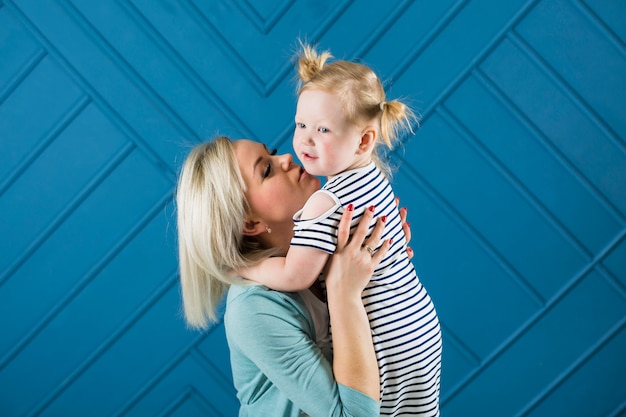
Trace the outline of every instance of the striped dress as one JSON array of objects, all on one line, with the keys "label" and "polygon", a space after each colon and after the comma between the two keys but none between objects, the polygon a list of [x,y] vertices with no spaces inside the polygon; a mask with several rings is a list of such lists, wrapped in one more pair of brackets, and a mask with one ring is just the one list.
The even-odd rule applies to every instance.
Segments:
[{"label": "striped dress", "polygon": [[393,239],[393,245],[374,273],[370,282],[363,293],[363,299],[369,319],[381,377],[381,415],[398,416],[438,416],[442,344],[440,326],[434,306],[426,290],[420,281],[406,253],[406,241],[391,185],[375,164],[371,163],[365,167],[348,171],[330,179],[319,192],[328,194],[336,203],[335,207],[315,219],[299,219],[301,212],[296,213],[294,235],[290,245],[312,247],[332,254],[336,247],[337,226],[343,210],[350,203],[354,204],[353,230],[357,225],[365,209],[374,204],[378,216],[386,215],[387,219],[382,240]]}]

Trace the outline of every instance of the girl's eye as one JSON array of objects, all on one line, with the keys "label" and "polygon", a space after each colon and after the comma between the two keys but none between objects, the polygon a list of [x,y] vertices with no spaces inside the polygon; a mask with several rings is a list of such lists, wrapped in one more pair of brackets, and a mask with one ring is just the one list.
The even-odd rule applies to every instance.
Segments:
[{"label": "girl's eye", "polygon": [[297,127],[303,129],[306,127],[304,123],[296,123]]},{"label": "girl's eye", "polygon": [[320,130],[319,131],[322,133],[328,133],[329,131],[329,129],[322,127],[318,129]]}]

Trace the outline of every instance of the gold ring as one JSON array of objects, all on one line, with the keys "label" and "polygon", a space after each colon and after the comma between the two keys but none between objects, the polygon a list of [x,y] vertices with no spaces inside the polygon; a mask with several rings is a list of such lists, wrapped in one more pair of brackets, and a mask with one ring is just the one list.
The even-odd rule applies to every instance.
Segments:
[{"label": "gold ring", "polygon": [[374,254],[374,249],[373,249],[369,246],[367,244],[363,243],[362,247],[364,247],[370,254],[372,257]]}]

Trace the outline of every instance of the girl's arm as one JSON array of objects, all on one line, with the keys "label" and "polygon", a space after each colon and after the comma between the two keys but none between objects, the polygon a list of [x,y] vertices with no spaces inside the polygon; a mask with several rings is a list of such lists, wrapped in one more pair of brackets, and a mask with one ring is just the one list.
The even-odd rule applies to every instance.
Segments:
[{"label": "girl's arm", "polygon": [[274,257],[265,259],[256,265],[244,268],[238,270],[238,274],[246,278],[257,282],[277,291],[297,292],[309,288],[319,276],[327,261],[330,255],[320,250],[308,247],[292,246],[289,249],[286,257]]},{"label": "girl's arm", "polygon": [[[300,291],[309,288],[319,276],[329,258],[329,254],[321,250],[304,246],[291,246],[286,256],[268,258],[255,265],[237,271],[239,275],[262,284],[274,290],[292,292]],[[324,193],[315,193],[306,203],[301,214],[301,218],[308,219],[314,219],[336,206],[337,202]]]}]

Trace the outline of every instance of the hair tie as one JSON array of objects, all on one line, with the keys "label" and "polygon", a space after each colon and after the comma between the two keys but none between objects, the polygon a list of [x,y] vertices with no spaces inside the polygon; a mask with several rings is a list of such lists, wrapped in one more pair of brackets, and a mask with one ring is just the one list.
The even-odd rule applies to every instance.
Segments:
[{"label": "hair tie", "polygon": [[388,103],[385,101],[381,101],[383,102],[380,102],[379,106],[381,111],[385,110],[384,109],[384,106]]}]

